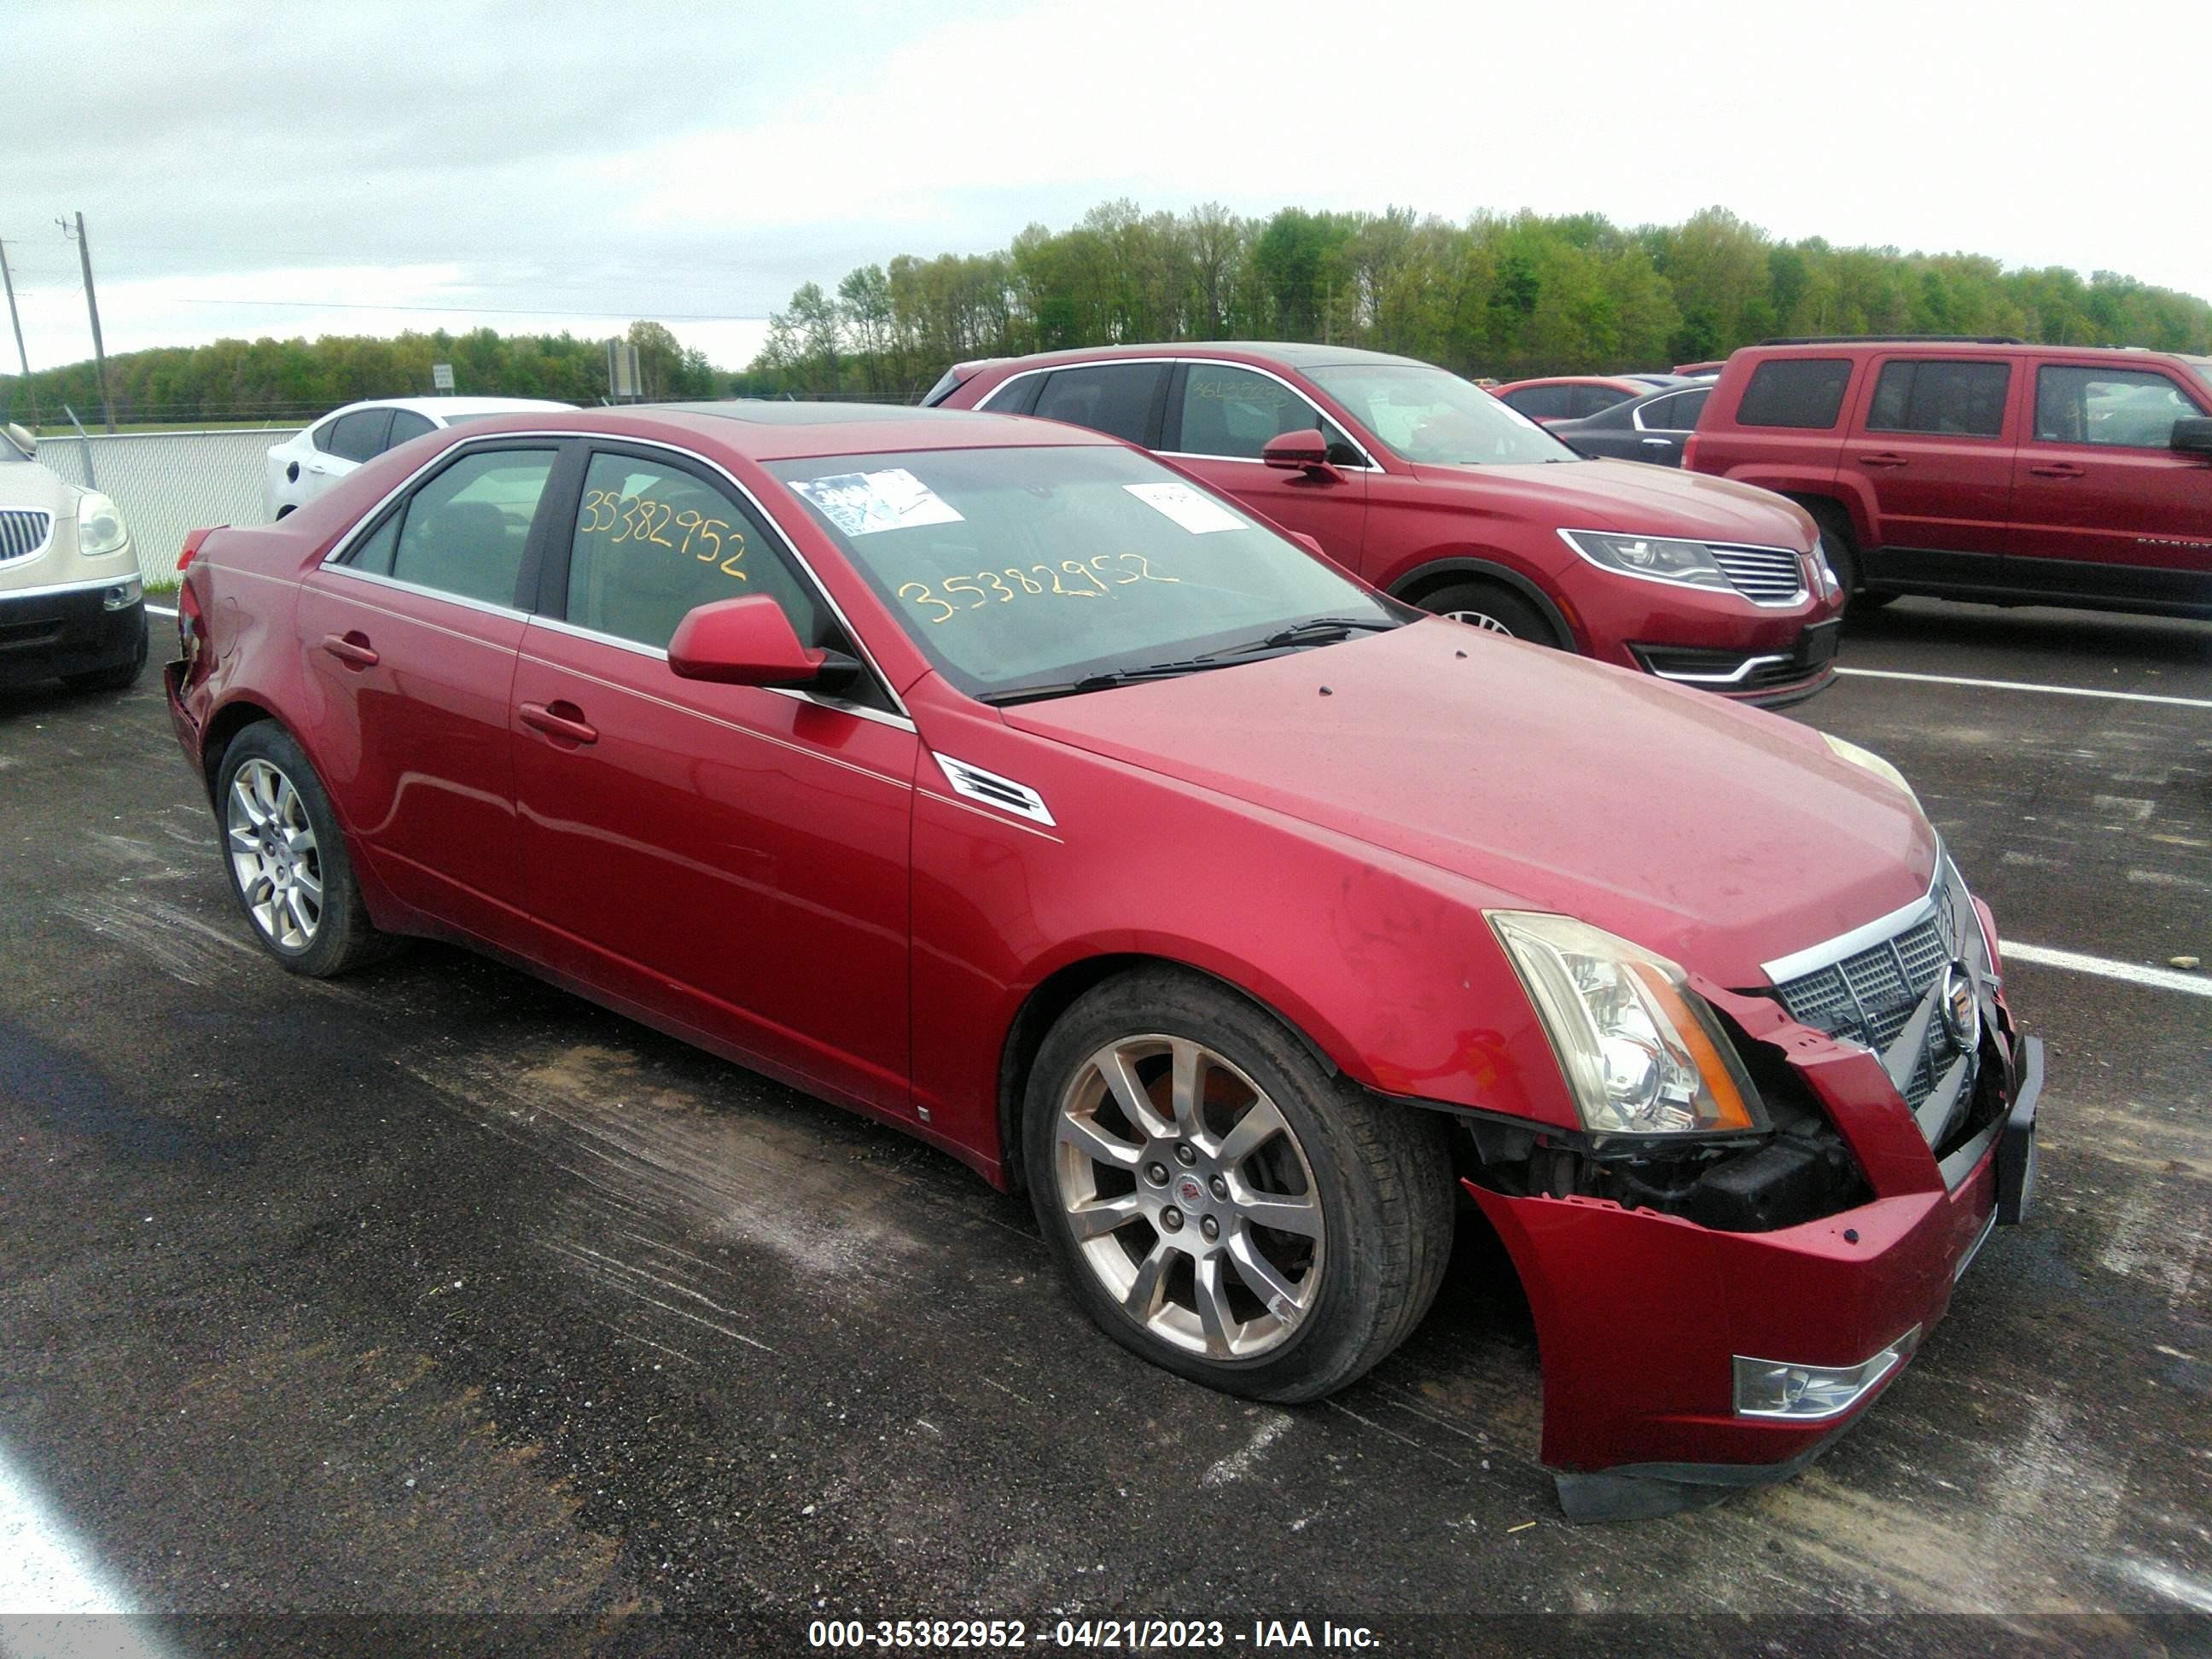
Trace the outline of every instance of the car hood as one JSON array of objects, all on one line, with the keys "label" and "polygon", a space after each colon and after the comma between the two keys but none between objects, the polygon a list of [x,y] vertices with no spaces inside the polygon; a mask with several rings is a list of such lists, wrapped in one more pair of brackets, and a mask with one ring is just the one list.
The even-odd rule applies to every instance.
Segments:
[{"label": "car hood", "polygon": [[1524,465],[1420,465],[1414,470],[1425,481],[1463,487],[1480,494],[1490,506],[1501,493],[1526,498],[1530,512],[1560,527],[1680,537],[1810,550],[1816,527],[1800,507],[1771,491],[1721,477],[1624,460],[1598,459]]},{"label": "car hood", "polygon": [[1247,665],[1002,710],[1014,728],[1175,778],[1453,873],[1489,889],[1477,902],[1567,913],[1665,954],[1719,984],[1745,989],[1767,982],[1760,963],[1805,949],[1900,908],[1928,891],[1938,854],[1935,834],[1911,800],[1868,771],[1838,760],[1812,730],[1681,687],[1438,620]]}]

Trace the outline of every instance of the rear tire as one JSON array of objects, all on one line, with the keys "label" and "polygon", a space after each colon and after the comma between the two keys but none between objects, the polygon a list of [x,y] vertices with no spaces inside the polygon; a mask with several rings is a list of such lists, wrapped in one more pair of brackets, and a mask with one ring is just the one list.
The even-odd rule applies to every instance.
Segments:
[{"label": "rear tire", "polygon": [[1558,649],[1563,645],[1555,629],[1534,604],[1500,583],[1479,581],[1451,585],[1431,592],[1419,602],[1424,609],[1479,629]]},{"label": "rear tire", "polygon": [[1142,1358],[1187,1378],[1237,1395],[1288,1403],[1315,1399],[1347,1385],[1399,1346],[1431,1306],[1452,1246],[1454,1186],[1441,1127],[1417,1111],[1381,1102],[1317,1064],[1297,1037],[1264,1010],[1214,981],[1166,968],[1139,969],[1097,986],[1067,1011],[1047,1037],[1030,1075],[1024,1106],[1024,1158],[1032,1200],[1048,1245],[1081,1305],[1108,1335]]},{"label": "rear tire", "polygon": [[389,954],[398,942],[374,927],[362,901],[342,830],[326,793],[298,744],[277,724],[264,720],[240,731],[223,754],[217,775],[216,811],[229,887],[262,949],[289,971],[315,978],[337,975]]}]

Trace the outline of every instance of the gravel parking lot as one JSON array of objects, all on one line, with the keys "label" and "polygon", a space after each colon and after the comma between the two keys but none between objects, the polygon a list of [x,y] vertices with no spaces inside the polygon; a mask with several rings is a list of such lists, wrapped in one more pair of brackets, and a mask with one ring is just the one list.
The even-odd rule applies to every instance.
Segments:
[{"label": "gravel parking lot", "polygon": [[[33,1502],[112,1607],[194,1612],[654,1612],[717,1619],[803,1650],[810,1616],[1104,1617],[1221,1618],[1248,1646],[1255,1618],[1380,1623],[1410,1645],[1451,1645],[1456,1614],[1539,1613],[2119,1614],[2095,1642],[2203,1639],[2212,1607],[2212,973],[2142,983],[2020,957],[2008,964],[2013,1007],[2051,1047],[2039,1212],[1989,1241],[1942,1327],[1858,1428],[1796,1481],[1692,1514],[1609,1528],[1565,1525],[1535,1457],[1540,1404],[1534,1334],[1495,1260],[1466,1240],[1437,1310],[1405,1349],[1346,1395],[1296,1411],[1247,1404],[1179,1382],[1097,1336],[1059,1285],[1027,1212],[933,1151],[712,1060],[495,964],[434,946],[327,985],[290,979],[258,955],[224,889],[208,805],[179,757],[154,678],[119,697],[0,692],[0,1493]],[[2212,624],[1905,602],[1854,621],[1841,683],[1796,715],[1886,754],[1904,769],[2011,942],[2148,967],[2212,952]]]}]

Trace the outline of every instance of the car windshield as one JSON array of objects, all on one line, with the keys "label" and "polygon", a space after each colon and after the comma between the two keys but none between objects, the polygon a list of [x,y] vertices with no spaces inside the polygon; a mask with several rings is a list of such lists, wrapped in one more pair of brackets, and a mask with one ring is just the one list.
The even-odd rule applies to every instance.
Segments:
[{"label": "car windshield", "polygon": [[[1395,625],[1402,613],[1238,509],[1133,451],[1105,445],[881,453],[780,462],[769,466],[848,556],[944,675],[963,692],[991,702],[1071,689],[1094,677],[1191,669],[1211,653],[1237,662],[1282,629],[1326,617],[1377,629]],[[1316,643],[1351,631],[1315,628]]]},{"label": "car windshield", "polygon": [[1511,465],[1574,461],[1582,458],[1532,420],[1463,379],[1426,365],[1348,363],[1309,369],[1306,374],[1384,443],[1409,462],[1445,465]]},{"label": "car windshield", "polygon": [[2212,360],[2189,360],[2191,367],[2198,377],[2209,386],[2212,386]]}]

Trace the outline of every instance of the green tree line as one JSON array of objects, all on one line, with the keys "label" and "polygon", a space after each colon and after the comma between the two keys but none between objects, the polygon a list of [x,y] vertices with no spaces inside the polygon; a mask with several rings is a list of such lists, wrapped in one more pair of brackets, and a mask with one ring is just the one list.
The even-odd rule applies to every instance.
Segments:
[{"label": "green tree line", "polygon": [[2203,300],[2100,270],[2087,279],[2066,268],[2008,270],[1990,258],[1778,240],[1722,208],[1705,209],[1679,225],[1620,228],[1601,216],[1478,215],[1460,224],[1396,208],[1379,214],[1285,209],[1262,220],[1209,204],[1177,216],[1117,200],[1098,206],[1065,232],[1032,224],[1000,252],[922,258],[908,255],[852,270],[831,292],[808,283],[774,319],[764,350],[738,382],[745,392],[913,398],[956,360],[1111,343],[1244,337],[1335,342],[1420,357],[1464,374],[1510,379],[1540,374],[1650,369],[1725,356],[1733,348],[1777,334],[1946,333],[2012,335],[2037,341],[2212,351],[2212,307]]},{"label": "green tree line", "polygon": [[[118,422],[309,419],[335,406],[365,398],[432,394],[432,364],[452,364],[457,394],[540,398],[584,404],[597,404],[607,392],[605,342],[560,336],[502,336],[488,328],[459,334],[406,332],[394,338],[360,337],[217,341],[206,346],[158,349],[110,356],[107,380]],[[626,337],[637,347],[644,389],[649,398],[693,398],[721,396],[728,381],[699,352],[684,349],[662,324],[641,320],[630,325]],[[49,427],[63,421],[65,404],[90,428],[102,410],[95,367],[90,361],[9,379],[5,386],[6,420],[30,423],[36,414]]]}]

